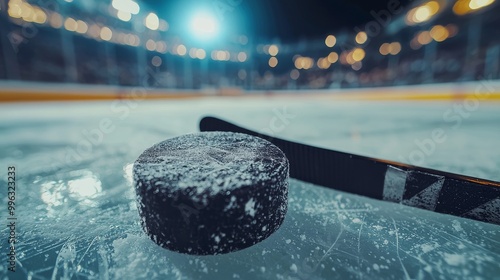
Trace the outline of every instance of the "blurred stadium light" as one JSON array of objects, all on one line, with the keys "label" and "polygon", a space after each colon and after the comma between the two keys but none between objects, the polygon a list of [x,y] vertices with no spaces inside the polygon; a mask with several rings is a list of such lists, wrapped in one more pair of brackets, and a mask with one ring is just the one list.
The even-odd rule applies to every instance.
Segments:
[{"label": "blurred stadium light", "polygon": [[408,12],[406,16],[406,21],[409,25],[420,24],[418,23],[423,23],[430,20],[433,17],[441,10],[441,5],[444,5],[438,2],[433,0],[422,4],[414,8],[409,11]]},{"label": "blurred stadium light", "polygon": [[140,12],[140,7],[138,3],[131,0],[113,0],[112,3],[113,8],[114,8],[120,12],[125,13],[136,15]]},{"label": "blurred stadium light", "polygon": [[216,38],[218,34],[220,26],[217,19],[214,15],[207,11],[200,11],[196,13],[191,17],[190,28],[191,32],[195,39],[200,40],[207,40]]},{"label": "blurred stadium light", "polygon": [[477,11],[492,4],[496,1],[494,0],[457,0],[453,7],[453,11],[458,15],[463,15]]},{"label": "blurred stadium light", "polygon": [[158,30],[160,26],[160,20],[158,16],[154,13],[150,12],[146,17],[144,21],[145,26],[149,29],[155,31],[153,30]]}]

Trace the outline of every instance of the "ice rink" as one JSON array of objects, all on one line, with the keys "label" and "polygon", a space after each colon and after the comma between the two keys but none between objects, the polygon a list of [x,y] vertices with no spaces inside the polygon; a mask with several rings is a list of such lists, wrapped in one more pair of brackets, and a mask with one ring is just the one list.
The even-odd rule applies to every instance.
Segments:
[{"label": "ice rink", "polygon": [[[132,164],[145,149],[167,138],[198,131],[198,121],[205,115],[218,116],[242,126],[290,140],[361,155],[403,162],[451,172],[500,181],[500,103],[472,100],[403,102],[353,101],[324,96],[309,98],[291,95],[284,97],[210,97],[197,99],[153,101],[123,100],[108,102],[0,104],[0,164],[2,185],[6,185],[7,166],[15,166],[17,178],[16,212],[18,241],[16,250],[18,261],[16,274],[8,273],[5,263],[0,266],[0,278],[35,279],[367,279],[500,279],[500,226],[435,213],[331,190],[294,180],[290,180],[289,211],[281,228],[267,240],[245,250],[225,255],[200,257],[177,254],[160,248],[147,237],[140,227],[131,178]],[[432,138],[433,130],[443,130],[445,140],[437,142]],[[6,260],[7,244],[4,240],[0,244],[2,260]],[[2,209],[8,204],[2,188]],[[8,228],[2,227],[2,240],[7,238]],[[5,224],[6,210],[2,210],[1,217]]]}]

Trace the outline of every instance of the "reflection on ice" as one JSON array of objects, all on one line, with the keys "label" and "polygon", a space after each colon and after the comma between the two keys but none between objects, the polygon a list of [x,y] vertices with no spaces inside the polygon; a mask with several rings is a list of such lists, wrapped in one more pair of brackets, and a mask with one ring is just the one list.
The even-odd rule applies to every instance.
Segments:
[{"label": "reflection on ice", "polygon": [[128,183],[131,185],[133,184],[133,163],[132,163],[125,165],[123,169],[124,173],[124,176]]},{"label": "reflection on ice", "polygon": [[99,179],[93,175],[87,175],[81,178],[69,181],[68,183],[70,195],[75,199],[87,203],[94,197],[102,191],[101,183]]},{"label": "reflection on ice", "polygon": [[47,204],[47,209],[51,208],[55,206],[59,206],[63,204],[64,197],[63,193],[66,189],[66,185],[61,181],[56,182],[54,181],[49,181],[51,182],[42,183],[41,194],[41,198],[43,202]]},{"label": "reflection on ice", "polygon": [[133,186],[132,188],[133,182],[133,163],[129,163],[123,167],[123,177],[126,179],[127,183],[127,191],[123,194],[125,198],[129,199],[130,203],[129,204],[130,209],[135,209],[137,208],[135,199],[136,195]]},{"label": "reflection on ice", "polygon": [[47,216],[52,217],[56,214],[55,211],[59,208],[64,208],[73,207],[74,202],[83,206],[96,206],[95,198],[99,196],[102,192],[102,186],[101,182],[95,174],[88,170],[81,170],[70,172],[69,177],[75,179],[67,180],[49,181],[42,183],[40,190],[41,194],[40,198],[46,204]]}]

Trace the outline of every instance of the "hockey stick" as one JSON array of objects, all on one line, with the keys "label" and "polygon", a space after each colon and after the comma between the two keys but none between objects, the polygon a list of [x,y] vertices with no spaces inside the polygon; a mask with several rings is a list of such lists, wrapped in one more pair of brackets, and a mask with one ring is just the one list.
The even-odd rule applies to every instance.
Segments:
[{"label": "hockey stick", "polygon": [[372,158],[310,146],[264,135],[235,125],[220,119],[212,117],[205,117],[200,122],[200,131],[226,131],[243,133],[264,138],[279,147],[288,157],[290,164],[290,177],[329,188],[382,200],[389,201],[432,211],[500,225],[500,183],[492,181],[456,174],[389,161]]}]

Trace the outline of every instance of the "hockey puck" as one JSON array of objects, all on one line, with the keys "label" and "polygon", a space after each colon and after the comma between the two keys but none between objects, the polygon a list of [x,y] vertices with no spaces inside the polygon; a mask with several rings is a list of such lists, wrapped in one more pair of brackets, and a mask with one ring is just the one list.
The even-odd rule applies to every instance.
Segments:
[{"label": "hockey puck", "polygon": [[284,152],[266,140],[244,134],[228,132],[205,132],[182,136],[164,141],[148,149],[136,160],[133,170],[137,201],[142,227],[149,237],[160,246],[173,251],[196,255],[212,255],[228,253],[246,248],[264,240],[277,230],[283,222],[287,209],[289,164]]}]

